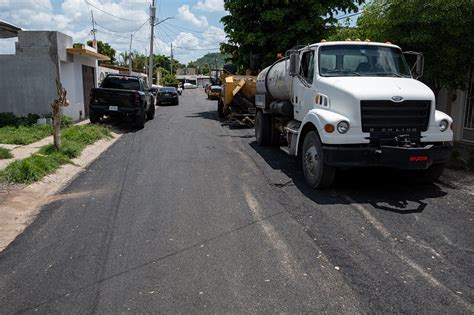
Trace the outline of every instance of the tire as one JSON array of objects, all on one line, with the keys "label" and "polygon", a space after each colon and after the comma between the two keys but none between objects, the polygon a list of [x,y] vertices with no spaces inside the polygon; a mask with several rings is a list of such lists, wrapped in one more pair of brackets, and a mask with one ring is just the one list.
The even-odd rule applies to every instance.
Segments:
[{"label": "tire", "polygon": [[143,129],[145,125],[146,118],[146,114],[144,110],[141,110],[137,115],[135,118],[135,126],[139,129]]},{"label": "tire", "polygon": [[276,128],[275,124],[275,120],[272,115],[271,122],[271,128],[270,145],[273,146],[278,146],[280,143],[280,135],[281,135],[280,131]]},{"label": "tire", "polygon": [[219,98],[217,106],[218,117],[220,118],[224,118],[225,114],[224,116],[224,105],[221,98]]},{"label": "tire", "polygon": [[99,123],[100,121],[100,119],[102,115],[99,114],[91,110],[89,114],[89,119],[91,123]]},{"label": "tire", "polygon": [[153,120],[155,115],[155,105],[151,105],[150,108],[150,109],[146,114],[147,121],[148,120]]},{"label": "tire", "polygon": [[255,122],[255,135],[257,143],[261,146],[266,146],[270,144],[271,144],[272,137],[271,133],[272,133],[271,115],[265,114],[261,111],[259,110],[256,115]]},{"label": "tire", "polygon": [[425,170],[414,172],[416,173],[411,175],[413,176],[414,175],[416,182],[424,184],[429,184],[434,182],[437,181],[442,174],[444,170],[445,166],[445,163],[437,163],[439,164],[434,164],[427,169]]},{"label": "tire", "polygon": [[325,164],[324,158],[324,154],[322,150],[322,145],[319,136],[316,131],[311,131],[306,134],[304,140],[301,155],[303,172],[307,183],[311,188],[318,189],[329,187],[333,184],[335,176],[336,169]]}]

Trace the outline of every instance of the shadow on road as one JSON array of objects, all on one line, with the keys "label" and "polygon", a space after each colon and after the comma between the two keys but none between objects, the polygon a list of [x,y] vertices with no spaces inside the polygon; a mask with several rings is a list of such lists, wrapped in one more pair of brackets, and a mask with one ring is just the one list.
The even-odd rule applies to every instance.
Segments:
[{"label": "shadow on road", "polygon": [[[261,147],[254,141],[249,144],[273,169],[282,171],[303,194],[314,202],[320,204],[369,204],[378,210],[387,211],[403,214],[420,213],[426,208],[427,204],[424,200],[430,198],[438,198],[448,194],[433,184],[416,184],[409,173],[391,169],[379,168],[357,168],[338,172],[333,189],[317,190],[309,188],[306,183],[300,164],[300,159],[286,155],[276,147]],[[288,184],[278,185],[282,187]]]},{"label": "shadow on road", "polygon": [[[136,127],[131,117],[122,117],[116,116],[118,117],[107,117],[103,118],[100,122],[101,125],[104,125],[110,127],[115,133],[122,134],[133,133],[142,130]],[[145,127],[146,129],[146,125],[145,123]]]},{"label": "shadow on road", "polygon": [[221,121],[218,116],[217,113],[217,111],[205,111],[207,112],[202,112],[194,113],[193,115],[189,115],[185,117],[192,118],[199,118],[213,120],[217,121]]}]

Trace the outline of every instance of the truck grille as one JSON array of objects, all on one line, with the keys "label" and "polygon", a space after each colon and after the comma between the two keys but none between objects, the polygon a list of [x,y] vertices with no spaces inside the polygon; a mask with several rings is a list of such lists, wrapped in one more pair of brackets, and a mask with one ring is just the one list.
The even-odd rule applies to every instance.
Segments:
[{"label": "truck grille", "polygon": [[387,133],[416,133],[426,131],[428,127],[430,112],[430,101],[411,101],[395,102],[384,100],[367,100],[361,102],[361,112],[362,132]]}]

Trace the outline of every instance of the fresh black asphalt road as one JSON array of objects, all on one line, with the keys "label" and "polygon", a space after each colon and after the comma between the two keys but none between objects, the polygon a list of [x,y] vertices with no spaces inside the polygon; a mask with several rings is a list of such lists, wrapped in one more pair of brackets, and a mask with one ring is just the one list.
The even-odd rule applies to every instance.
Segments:
[{"label": "fresh black asphalt road", "polygon": [[317,192],[306,187],[298,160],[287,156],[276,148],[261,148],[256,145],[252,129],[231,129],[221,126],[216,114],[216,101],[207,101],[202,89],[184,91],[179,106],[158,107],[156,117],[140,131],[122,128],[124,135],[105,153],[60,194],[58,200],[44,207],[34,223],[0,255],[0,313],[161,313],[283,312],[348,313],[473,313],[474,293],[473,225],[474,221],[473,192],[456,190],[439,184],[423,186],[415,185],[407,174],[390,173],[382,170],[341,172],[335,188]]}]

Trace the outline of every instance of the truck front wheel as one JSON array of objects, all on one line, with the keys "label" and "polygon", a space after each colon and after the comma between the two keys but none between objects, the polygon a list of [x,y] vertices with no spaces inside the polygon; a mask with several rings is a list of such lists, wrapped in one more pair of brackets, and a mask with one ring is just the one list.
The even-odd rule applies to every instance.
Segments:
[{"label": "truck front wheel", "polygon": [[429,184],[434,182],[437,181],[444,171],[445,165],[444,163],[437,163],[439,164],[434,164],[429,167],[428,169],[421,171],[416,171],[416,182],[424,184]]},{"label": "truck front wheel", "polygon": [[257,143],[262,146],[266,146],[270,144],[271,140],[271,135],[272,129],[271,131],[272,124],[270,115],[266,114],[265,115],[262,111],[258,111],[255,118],[255,135]]},{"label": "truck front wheel", "polygon": [[336,169],[325,164],[321,141],[316,131],[309,131],[304,138],[301,157],[302,157],[302,164],[304,176],[307,183],[310,187],[319,189],[331,186],[334,181]]}]

